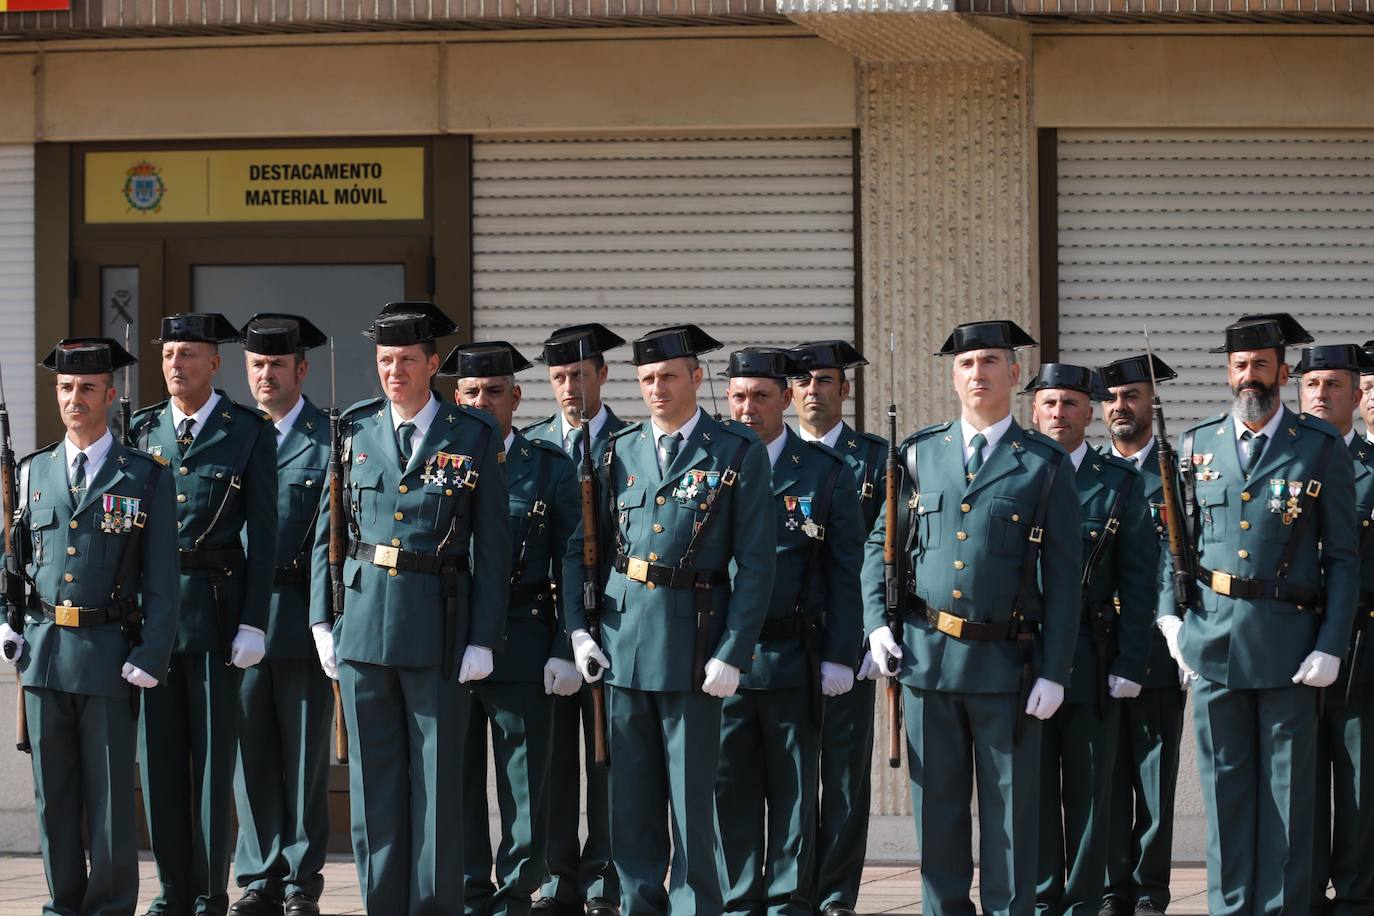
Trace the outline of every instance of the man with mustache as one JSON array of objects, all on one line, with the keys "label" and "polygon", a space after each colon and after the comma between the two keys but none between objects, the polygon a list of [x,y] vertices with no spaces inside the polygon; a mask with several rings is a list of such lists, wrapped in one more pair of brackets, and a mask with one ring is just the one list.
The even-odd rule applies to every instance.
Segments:
[{"label": "man with mustache", "polygon": [[[1359,406],[1360,413],[1365,425],[1365,437],[1369,442],[1374,442],[1374,376],[1362,375],[1360,384],[1361,398]],[[1361,347],[1369,358],[1374,359],[1374,339],[1366,342]]]},{"label": "man with mustache", "polygon": [[[1162,634],[1155,627],[1150,634],[1145,676],[1139,697],[1120,704],[1120,727],[1112,784],[1106,854],[1106,885],[1099,916],[1157,916],[1169,905],[1174,808],[1185,701],[1180,670],[1172,660]],[[1132,462],[1141,473],[1160,551],[1167,548],[1167,531],[1163,514],[1162,479],[1152,431],[1153,378],[1158,383],[1176,378],[1176,373],[1156,356],[1152,367],[1143,354],[1117,360],[1098,369],[1109,394],[1101,415],[1111,438],[1110,455]],[[1132,544],[1134,549],[1145,553],[1144,542]]]},{"label": "man with mustache", "polygon": [[[1316,819],[1311,913],[1349,914],[1374,912],[1374,862],[1367,852],[1374,834],[1374,804],[1368,796],[1374,785],[1374,665],[1369,656],[1369,620],[1374,611],[1374,484],[1374,445],[1354,434],[1354,415],[1361,396],[1361,377],[1374,378],[1374,361],[1358,346],[1348,344],[1304,348],[1296,370],[1302,410],[1333,425],[1341,435],[1353,461],[1361,586],[1349,659],[1322,704],[1317,731]],[[1325,896],[1329,882],[1335,897]],[[1334,806],[1327,803],[1334,793]]]},{"label": "man with mustache", "polygon": [[259,411],[236,404],[211,385],[221,365],[220,344],[239,341],[239,330],[217,313],[190,313],[163,318],[160,338],[163,372],[170,399],[135,413],[132,424],[136,443],[170,468],[176,486],[182,598],[179,626],[166,682],[145,693],[139,750],[149,834],[161,887],[149,913],[182,916],[225,913],[232,832],[233,781],[237,755],[241,672],[264,658],[266,626],[276,564],[278,493],[275,438]]},{"label": "man with mustache", "polygon": [[1195,426],[1183,435],[1178,457],[1185,480],[1185,525],[1197,562],[1197,579],[1182,605],[1175,598],[1172,556],[1162,555],[1158,622],[1174,660],[1193,681],[1194,723],[1207,823],[1208,912],[1215,916],[1302,911],[1310,905],[1319,690],[1334,683],[1348,648],[1360,585],[1352,460],[1336,429],[1321,419],[1288,411],[1279,399],[1287,379],[1286,346],[1312,339],[1290,315],[1245,316],[1226,328],[1223,346],[1233,398],[1231,411]]},{"label": "man with mustache", "polygon": [[301,393],[310,366],[305,353],[328,342],[326,336],[307,319],[289,314],[259,313],[241,329],[248,380],[256,403],[271,420],[277,445],[278,539],[274,584],[267,613],[266,652],[263,661],[244,673],[240,696],[240,750],[234,786],[239,829],[235,860],[237,884],[246,891],[229,912],[240,916],[318,916],[329,833],[328,790],[328,749],[333,706],[330,682],[318,664],[309,622],[309,569],[317,516],[324,496],[330,443],[329,416]]},{"label": "man with mustache", "polygon": [[[11,545],[18,572],[14,580],[6,572],[5,592],[22,603],[26,578],[32,589],[21,633],[0,624],[4,658],[19,669],[28,727],[41,849],[51,897],[42,912],[126,916],[136,909],[138,890],[134,775],[138,690],[156,687],[165,677],[179,618],[180,586],[173,561],[176,549],[175,505],[170,474],[149,456],[115,441],[108,428],[108,411],[115,398],[113,372],[135,361],[118,343],[105,337],[62,339],[40,365],[56,373],[55,393],[66,434],[62,440],[19,461],[17,517]],[[89,827],[89,846],[83,840],[83,828]]]}]

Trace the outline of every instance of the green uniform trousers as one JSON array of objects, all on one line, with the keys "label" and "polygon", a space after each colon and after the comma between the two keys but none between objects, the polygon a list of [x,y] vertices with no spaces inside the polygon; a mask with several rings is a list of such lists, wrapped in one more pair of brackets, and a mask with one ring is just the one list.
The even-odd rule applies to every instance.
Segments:
[{"label": "green uniform trousers", "polygon": [[[554,697],[552,743],[549,773],[549,826],[546,851],[547,877],[540,890],[540,895],[576,905],[587,899],[599,897],[614,901],[620,898],[619,878],[611,861],[608,786],[608,773],[594,765],[593,724],[591,691],[583,687],[572,697]],[[579,826],[584,786],[587,834],[585,842],[579,840]]]},{"label": "green uniform trousers", "polygon": [[222,916],[227,912],[229,863],[234,841],[232,815],[234,774],[238,740],[238,701],[242,671],[227,665],[218,652],[173,652],[165,683],[143,692],[138,749],[150,843],[157,866],[160,890],[149,911],[179,916],[204,913]]},{"label": "green uniform trousers", "polygon": [[1303,685],[1270,689],[1228,689],[1202,677],[1192,686],[1199,767],[1207,822],[1208,911],[1211,916],[1250,916],[1304,912],[1310,904],[1316,773],[1317,690]]},{"label": "green uniform trousers", "polygon": [[239,825],[235,865],[238,886],[258,890],[277,900],[297,891],[317,901],[323,889],[322,869],[326,856],[329,833],[328,784],[333,705],[331,684],[315,658],[264,660],[243,673],[240,697],[240,746],[234,786]]},{"label": "green uniform trousers", "polygon": [[811,723],[809,687],[772,690],[743,690],[723,701],[720,752],[716,789],[716,803],[720,837],[719,869],[725,886],[725,912],[762,916],[812,916],[815,910],[810,879],[814,865],[814,835],[820,736]]},{"label": "green uniform trousers", "polygon": [[1064,704],[1042,727],[1040,836],[1036,912],[1053,916],[1094,916],[1100,909],[1105,878],[1110,787],[1116,755],[1121,701],[1109,699],[1101,717],[1095,703]]},{"label": "green uniform trousers", "polygon": [[820,755],[820,793],[815,856],[816,862],[813,897],[818,909],[837,903],[855,905],[861,883],[869,826],[876,684],[871,680],[855,680],[852,691],[841,696],[826,698]]},{"label": "green uniform trousers", "polygon": [[[42,909],[44,916],[130,916],[139,898],[134,783],[136,717],[128,699],[75,694],[51,689],[27,688],[24,697],[32,751],[32,763],[41,847],[51,900]],[[87,850],[83,844],[83,823],[89,827],[89,875],[87,869]]]},{"label": "green uniform trousers", "polygon": [[1163,911],[1170,902],[1169,884],[1171,868],[1175,800],[1186,693],[1175,687],[1144,688],[1139,696],[1121,703],[1120,728],[1110,804],[1105,894],[1129,902],[1147,901]]},{"label": "green uniform trousers", "polygon": [[[721,736],[722,701],[696,692],[652,692],[607,685],[610,765],[609,781],[612,853],[622,890],[622,916],[704,916],[723,912],[722,889],[716,861],[717,826],[714,789]],[[671,827],[671,873],[669,877],[670,848],[669,823]]]},{"label": "green uniform trousers", "polygon": [[[463,754],[463,801],[465,894],[463,911],[470,916],[523,916],[531,911],[531,896],[545,876],[544,847],[548,819],[547,770],[550,748],[552,699],[538,683],[482,681],[473,686]],[[492,883],[493,857],[490,843],[487,780],[488,730],[491,737],[497,795],[502,827],[500,843],[495,855],[496,884]]]},{"label": "green uniform trousers", "polygon": [[[1025,715],[1018,693],[972,693],[925,690],[904,686],[907,753],[911,794],[922,861],[923,909],[928,916],[976,916],[970,893],[973,878],[971,805],[976,773],[980,832],[980,878],[981,912],[989,916],[1030,916],[1035,907],[1040,778],[1040,747],[1043,722]],[[1021,718],[1019,742],[1013,739],[1017,717]]]},{"label": "green uniform trousers", "polygon": [[[1318,724],[1315,841],[1312,885],[1313,895],[1312,913],[1352,916],[1374,914],[1374,801],[1367,790],[1374,789],[1374,688],[1356,685],[1346,705],[1343,685],[1327,691],[1324,713]],[[1335,890],[1333,899],[1326,896],[1328,884]],[[1328,800],[1334,798],[1334,821]]]},{"label": "green uniform trousers", "polygon": [[361,897],[366,912],[396,916],[450,916],[458,911],[463,892],[463,851],[461,766],[468,693],[453,675],[444,680],[439,666],[405,668],[339,660],[339,678],[349,740],[351,833]]}]

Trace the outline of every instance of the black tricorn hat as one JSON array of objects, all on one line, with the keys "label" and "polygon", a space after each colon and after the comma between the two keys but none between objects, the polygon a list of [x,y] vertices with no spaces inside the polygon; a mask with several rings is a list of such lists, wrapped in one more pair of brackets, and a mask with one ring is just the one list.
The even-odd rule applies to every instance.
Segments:
[{"label": "black tricorn hat", "polygon": [[248,352],[270,356],[287,355],[321,346],[328,342],[328,337],[306,318],[292,314],[263,312],[253,315],[242,329],[243,348]]},{"label": "black tricorn hat", "polygon": [[800,364],[804,372],[817,369],[833,368],[842,370],[868,365],[868,361],[863,356],[851,343],[841,340],[825,340],[800,345],[791,349],[790,353]]},{"label": "black tricorn hat", "polygon": [[1104,366],[1098,367],[1097,371],[1104,385],[1109,389],[1130,384],[1151,383],[1150,361],[1152,360],[1154,381],[1161,382],[1177,378],[1177,373],[1157,356],[1142,354],[1114,361]]},{"label": "black tricorn hat", "polygon": [[686,324],[651,331],[632,342],[632,363],[637,366],[683,357],[693,356],[719,349],[722,344],[694,325]]},{"label": "black tricorn hat", "polygon": [[1093,401],[1104,401],[1109,399],[1109,395],[1100,377],[1096,371],[1087,367],[1061,363],[1044,363],[1020,394],[1030,394],[1043,389],[1065,389],[1078,391],[1088,395]]},{"label": "black tricorn hat", "polygon": [[552,366],[567,365],[600,355],[625,343],[624,339],[599,323],[587,323],[557,329],[544,343],[541,354],[536,358],[539,362]]},{"label": "black tricorn hat", "polygon": [[395,302],[386,304],[368,329],[362,334],[371,339],[379,346],[408,346],[432,341],[456,333],[457,325],[434,303],[417,301],[413,302]]},{"label": "black tricorn hat", "polygon": [[1362,348],[1366,354],[1374,358],[1374,339],[1372,339],[1363,343]]},{"label": "black tricorn hat", "polygon": [[1347,370],[1362,374],[1374,374],[1374,359],[1363,347],[1353,344],[1339,344],[1308,347],[1302,349],[1299,361],[1294,371],[1299,376],[1309,371],[1326,370]]},{"label": "black tricorn hat", "polygon": [[957,326],[947,339],[941,349],[934,355],[941,356],[955,355],[966,351],[984,349],[1018,349],[1035,346],[1037,342],[1010,319],[967,323]]},{"label": "black tricorn hat", "polygon": [[489,341],[459,345],[448,354],[437,374],[441,376],[463,378],[481,378],[513,375],[518,372],[531,367],[531,363],[509,343],[504,341]]},{"label": "black tricorn hat", "polygon": [[727,369],[719,375],[728,378],[756,377],[782,380],[807,375],[807,371],[796,358],[792,351],[775,347],[748,347],[730,353]]},{"label": "black tricorn hat", "polygon": [[1225,346],[1209,349],[1210,353],[1225,353],[1283,348],[1289,346],[1314,342],[1312,336],[1288,313],[1243,316],[1225,328]]},{"label": "black tricorn hat", "polygon": [[94,375],[110,373],[137,362],[116,340],[103,337],[64,338],[45,356],[40,365],[59,374],[76,375]]},{"label": "black tricorn hat", "polygon": [[176,341],[193,342],[223,343],[236,342],[240,339],[239,330],[220,313],[204,312],[206,313],[186,313],[162,317],[159,337],[152,343],[163,343]]}]

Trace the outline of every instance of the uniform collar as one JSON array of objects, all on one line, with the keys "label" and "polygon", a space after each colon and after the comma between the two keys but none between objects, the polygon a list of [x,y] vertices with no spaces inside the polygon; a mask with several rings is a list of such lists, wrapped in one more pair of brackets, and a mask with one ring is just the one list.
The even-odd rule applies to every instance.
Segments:
[{"label": "uniform collar", "polygon": [[305,399],[301,395],[293,408],[280,421],[274,421],[277,435],[277,442],[279,446],[286,435],[293,427],[304,407]]},{"label": "uniform collar", "polygon": [[974,435],[981,433],[986,439],[986,449],[989,454],[994,450],[1011,425],[1013,417],[1009,414],[1002,419],[981,430],[976,429],[962,416],[960,420],[964,450],[966,454],[970,446],[970,441]]},{"label": "uniform collar", "polygon": [[[590,436],[594,440],[606,423],[609,417],[609,412],[605,402],[603,400],[597,413],[588,421],[587,426]],[[561,443],[566,451],[570,433],[575,427],[571,426],[560,408],[558,415],[561,433]]]},{"label": "uniform collar", "polygon": [[509,455],[515,440],[515,430],[513,426],[509,433],[508,433],[503,441],[503,450]]},{"label": "uniform collar", "polygon": [[788,427],[784,424],[783,431],[772,442],[768,443],[766,447],[770,464],[770,467],[775,466],[786,446],[789,435]]},{"label": "uniform collar", "polygon": [[1083,460],[1089,449],[1086,438],[1069,456],[1076,471],[1080,468]]},{"label": "uniform collar", "polygon": [[[192,431],[192,437],[196,436],[204,427],[210,415],[220,398],[219,392],[212,389],[210,396],[194,415],[189,415],[193,418]],[[173,421],[173,428],[178,431],[188,415],[184,414],[176,405],[173,399],[170,403],[170,408]]]},{"label": "uniform collar", "polygon": [[1355,436],[1355,432],[1353,426],[1352,426],[1351,430],[1343,436],[1345,444],[1349,447],[1352,443]]},{"label": "uniform collar", "polygon": [[798,427],[798,434],[803,441],[812,441],[819,442],[831,448],[835,448],[843,431],[844,423],[841,419],[827,432],[821,436],[817,437],[810,434],[802,427]]},{"label": "uniform collar", "polygon": [[1111,446],[1111,454],[1116,457],[1134,463],[1137,469],[1143,469],[1145,462],[1148,458],[1154,447],[1154,438],[1149,438],[1146,443],[1145,446],[1130,456],[1123,455],[1117,448],[1114,441]]},{"label": "uniform collar", "polygon": [[424,439],[439,409],[439,402],[432,392],[429,392],[429,399],[424,408],[408,421],[399,418],[393,405],[389,405],[389,413],[394,431],[398,430],[400,425],[404,422],[409,422],[416,428],[411,440],[416,445]]},{"label": "uniform collar", "polygon": [[64,437],[65,453],[69,475],[74,468],[76,456],[84,451],[86,458],[86,479],[89,481],[94,479],[114,442],[111,432],[107,429],[102,437],[95,443],[82,451],[69,437]]},{"label": "uniform collar", "polygon": [[[702,415],[702,411],[699,407],[687,422],[676,431],[681,437],[684,442],[690,438]],[[673,435],[660,428],[651,418],[650,423],[656,448],[662,436]]]},{"label": "uniform collar", "polygon": [[[1261,435],[1266,436],[1266,443],[1273,441],[1283,421],[1284,415],[1287,409],[1284,405],[1280,404],[1279,408],[1262,429],[1255,433],[1256,436]],[[1244,435],[1250,429],[1241,421],[1234,418],[1233,429],[1236,441],[1238,444]]]}]

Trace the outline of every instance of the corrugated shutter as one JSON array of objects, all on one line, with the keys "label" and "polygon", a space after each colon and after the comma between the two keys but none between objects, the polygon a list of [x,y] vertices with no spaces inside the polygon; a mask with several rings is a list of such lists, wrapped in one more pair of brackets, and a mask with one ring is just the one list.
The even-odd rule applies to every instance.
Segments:
[{"label": "corrugated shutter", "polygon": [[[1060,359],[1092,366],[1143,348],[1142,327],[1148,322],[1155,351],[1180,373],[1180,380],[1168,385],[1167,406],[1176,430],[1186,421],[1217,414],[1229,402],[1222,357],[1206,351],[1222,342],[1221,328],[1243,313],[1290,311],[1320,343],[1362,342],[1374,336],[1374,132],[1124,132],[1060,131],[1058,145],[1059,293]],[[1290,386],[1285,402],[1296,408],[1297,394]]]},{"label": "corrugated shutter", "polygon": [[[813,339],[852,338],[854,326],[853,170],[851,135],[841,132],[814,136],[501,140],[474,142],[474,321],[477,340],[506,339],[533,358],[541,341],[557,326],[598,320],[629,340],[653,328],[684,322],[697,323],[726,345],[710,358],[712,372],[722,371],[728,351],[747,345],[790,345]],[[610,355],[613,368],[605,397],[623,417],[640,418],[644,411],[625,348]],[[522,420],[554,412],[546,383],[525,383]],[[722,380],[715,381],[724,411]],[[709,399],[709,385],[702,384],[701,399]]]},{"label": "corrugated shutter", "polygon": [[0,337],[0,362],[4,369],[4,385],[11,422],[15,450],[21,456],[35,448],[35,402],[34,343],[35,313],[34,294],[34,159],[32,146],[0,146],[0,326],[6,330]]}]

